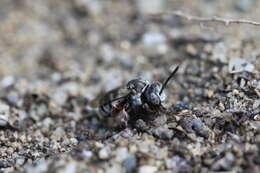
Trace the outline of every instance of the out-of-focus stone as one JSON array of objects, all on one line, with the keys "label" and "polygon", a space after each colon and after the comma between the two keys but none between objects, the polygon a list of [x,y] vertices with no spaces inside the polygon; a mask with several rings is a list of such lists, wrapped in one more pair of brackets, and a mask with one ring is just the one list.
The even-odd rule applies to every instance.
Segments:
[{"label": "out-of-focus stone", "polygon": [[179,172],[183,173],[185,172],[189,172],[190,168],[190,167],[186,160],[185,160],[178,156],[173,156],[172,158],[166,161],[166,164],[167,168],[172,170],[172,172]]},{"label": "out-of-focus stone", "polygon": [[0,103],[0,127],[4,127],[8,125],[10,123],[8,122],[9,120],[10,107],[7,105],[3,103]]},{"label": "out-of-focus stone", "polygon": [[228,49],[227,48],[223,42],[219,42],[221,43],[218,43],[214,46],[211,59],[214,61],[220,61],[224,63],[227,63],[228,59],[227,54]]},{"label": "out-of-focus stone", "polygon": [[153,130],[153,134],[157,137],[161,139],[165,139],[168,140],[172,138],[173,136],[173,131],[167,128],[163,127],[159,127]]},{"label": "out-of-focus stone", "polygon": [[139,168],[138,173],[155,173],[156,172],[158,168],[154,166],[144,165]]},{"label": "out-of-focus stone", "polygon": [[57,141],[61,139],[65,134],[65,132],[63,128],[61,127],[57,127],[59,128],[56,128],[51,137],[53,141],[54,140]]},{"label": "out-of-focus stone", "polygon": [[253,2],[255,1],[241,0],[237,0],[233,2],[235,2],[235,5],[236,9],[237,9],[242,12],[249,12],[253,7],[255,3]]},{"label": "out-of-focus stone", "polygon": [[125,147],[119,147],[121,148],[117,148],[116,153],[116,161],[121,162],[125,159],[127,158],[128,154],[128,149]]},{"label": "out-of-focus stone", "polygon": [[146,14],[147,13],[152,13],[162,11],[165,7],[165,0],[148,0],[150,1],[144,0],[136,0],[139,12],[142,13]]},{"label": "out-of-focus stone", "polygon": [[166,39],[166,37],[164,36],[165,35],[159,32],[155,32],[149,31],[151,32],[146,32],[143,36],[142,40],[144,44],[145,45],[150,47],[165,43]]},{"label": "out-of-focus stone", "polygon": [[133,172],[136,168],[137,162],[137,158],[133,155],[128,156],[124,161],[123,160],[122,166],[125,168],[128,173],[129,173]]},{"label": "out-of-focus stone", "polygon": [[63,170],[59,170],[62,171],[59,173],[76,173],[77,171],[77,166],[76,162],[69,162]]},{"label": "out-of-focus stone", "polygon": [[0,114],[0,127],[4,127],[8,125],[8,117],[6,115]]},{"label": "out-of-focus stone", "polygon": [[100,3],[103,1],[97,0],[76,0],[75,3],[78,9],[86,11],[88,11],[91,15],[96,16],[100,15],[102,12],[103,7],[103,3]]},{"label": "out-of-focus stone", "polygon": [[254,65],[250,63],[243,59],[237,58],[231,58],[231,60],[229,62],[229,72],[232,73],[236,73],[245,71],[249,72],[253,72],[255,67],[254,66]]},{"label": "out-of-focus stone", "polygon": [[110,149],[107,147],[103,147],[98,153],[99,158],[102,159],[108,159],[110,154],[108,153],[110,153]]},{"label": "out-of-focus stone", "polygon": [[235,156],[230,152],[227,152],[224,157],[215,162],[212,166],[212,169],[216,171],[220,170],[224,171],[222,170],[226,171],[230,171],[235,160]]},{"label": "out-of-focus stone", "polygon": [[112,166],[107,168],[105,172],[108,173],[122,173],[123,172],[122,167],[118,164],[114,163]]}]

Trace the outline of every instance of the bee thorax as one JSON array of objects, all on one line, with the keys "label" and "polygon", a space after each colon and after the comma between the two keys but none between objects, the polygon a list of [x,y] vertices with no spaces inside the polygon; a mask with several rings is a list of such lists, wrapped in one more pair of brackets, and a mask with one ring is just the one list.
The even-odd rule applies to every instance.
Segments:
[{"label": "bee thorax", "polygon": [[130,102],[131,106],[136,107],[137,106],[141,106],[143,104],[141,98],[141,94],[137,94],[130,97]]}]

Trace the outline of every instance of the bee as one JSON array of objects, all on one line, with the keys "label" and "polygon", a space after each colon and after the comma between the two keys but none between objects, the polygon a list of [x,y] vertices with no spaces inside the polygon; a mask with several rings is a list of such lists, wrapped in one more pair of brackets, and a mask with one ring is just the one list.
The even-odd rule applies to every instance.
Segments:
[{"label": "bee", "polygon": [[164,82],[163,84],[159,82],[150,82],[144,79],[140,78],[135,79],[131,80],[127,83],[125,87],[120,87],[112,90],[103,95],[99,100],[99,105],[96,109],[90,106],[87,107],[87,112],[97,115],[101,119],[106,119],[106,124],[110,127],[116,127],[120,126],[126,127],[129,120],[134,121],[138,119],[145,119],[150,118],[148,116],[156,114],[160,112],[167,112],[167,108],[164,107],[162,103],[165,101],[166,97],[164,90],[170,80],[178,70],[179,66],[177,66]]}]

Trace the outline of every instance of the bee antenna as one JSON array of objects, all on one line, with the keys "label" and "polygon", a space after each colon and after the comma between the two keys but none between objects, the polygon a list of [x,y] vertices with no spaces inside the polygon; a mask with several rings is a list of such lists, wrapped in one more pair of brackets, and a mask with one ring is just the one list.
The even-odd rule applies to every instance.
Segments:
[{"label": "bee antenna", "polygon": [[159,93],[161,96],[162,93],[169,81],[174,75],[178,70],[179,68],[179,64],[174,70],[165,81],[163,84],[161,89]]}]

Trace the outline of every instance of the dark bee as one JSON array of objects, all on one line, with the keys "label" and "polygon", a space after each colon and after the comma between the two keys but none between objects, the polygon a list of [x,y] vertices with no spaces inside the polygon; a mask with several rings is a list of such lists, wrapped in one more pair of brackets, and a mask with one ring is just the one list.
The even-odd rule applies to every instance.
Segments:
[{"label": "dark bee", "polygon": [[166,99],[166,95],[164,90],[169,81],[174,75],[178,70],[179,66],[178,65],[162,85],[160,82],[150,82],[146,80],[140,78],[131,80],[127,83],[126,87],[117,88],[107,93],[101,98],[99,102],[99,106],[95,109],[88,107],[88,112],[94,113],[101,119],[106,118],[106,122],[109,127],[126,126],[129,119],[138,119],[143,117],[141,116],[148,116],[152,114],[155,114],[159,112],[165,112],[168,110],[161,103]]}]

